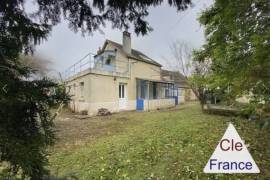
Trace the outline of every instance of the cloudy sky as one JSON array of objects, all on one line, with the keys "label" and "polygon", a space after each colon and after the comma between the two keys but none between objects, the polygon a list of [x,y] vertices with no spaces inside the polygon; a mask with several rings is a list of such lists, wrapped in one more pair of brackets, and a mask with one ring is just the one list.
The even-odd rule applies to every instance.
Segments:
[{"label": "cloudy sky", "polygon": [[[193,48],[199,48],[204,42],[204,38],[203,27],[198,23],[197,19],[201,12],[203,10],[212,4],[212,0],[194,0],[194,7],[188,9],[182,12],[177,12],[175,8],[170,7],[165,3],[161,6],[150,9],[147,19],[154,31],[145,36],[136,36],[131,30],[132,40],[132,48],[136,49],[141,51],[153,59],[164,65],[166,68],[166,62],[164,58],[168,59],[172,56],[169,47],[171,43],[177,39],[181,41],[185,41],[190,44]],[[84,37],[79,33],[72,32],[68,27],[67,22],[63,21],[62,23],[54,27],[48,40],[44,42],[35,49],[37,54],[45,57],[52,62],[50,67],[56,71],[62,72],[89,52],[95,53],[97,50],[103,43],[106,38],[117,42],[122,43],[122,31],[111,28],[110,24],[103,28],[104,34],[98,32],[94,32],[93,35],[87,35]]]}]

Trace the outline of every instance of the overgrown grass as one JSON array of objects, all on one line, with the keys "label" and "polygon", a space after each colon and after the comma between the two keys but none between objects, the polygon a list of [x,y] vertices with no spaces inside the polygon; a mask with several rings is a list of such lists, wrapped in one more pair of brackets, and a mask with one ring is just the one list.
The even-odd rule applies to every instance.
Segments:
[{"label": "overgrown grass", "polygon": [[[263,130],[259,129],[256,123],[242,119],[203,114],[198,105],[184,105],[178,109],[166,111],[148,112],[132,112],[115,114],[109,118],[97,118],[93,120],[104,124],[108,123],[108,128],[102,128],[103,134],[94,138],[84,138],[84,143],[67,146],[58,147],[52,150],[52,154],[49,158],[50,162],[50,168],[54,174],[61,176],[69,174],[73,174],[80,179],[208,179],[266,179],[270,177],[270,134],[269,128]],[[229,122],[232,122],[245,143],[250,145],[249,150],[254,159],[261,170],[261,174],[204,174],[203,169],[225,131]],[[83,121],[93,121],[91,119]],[[87,125],[91,126],[91,122]]]}]

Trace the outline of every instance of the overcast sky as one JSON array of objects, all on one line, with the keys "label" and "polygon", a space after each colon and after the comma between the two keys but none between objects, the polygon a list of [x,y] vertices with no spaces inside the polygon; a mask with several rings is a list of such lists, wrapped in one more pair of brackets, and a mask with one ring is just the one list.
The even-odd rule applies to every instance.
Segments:
[{"label": "overcast sky", "polygon": [[[212,4],[212,0],[196,0],[194,1],[195,6],[186,10],[187,11],[177,12],[175,8],[171,8],[165,3],[161,6],[150,9],[147,19],[154,31],[145,36],[137,36],[131,31],[132,48],[139,50],[166,67],[166,63],[163,57],[170,58],[171,54],[169,47],[171,43],[177,39],[181,41],[185,41],[195,48],[199,48],[204,42],[204,38],[203,27],[198,23],[197,19],[201,11],[208,7]],[[51,68],[57,71],[61,72],[73,64],[89,52],[95,53],[100,46],[101,48],[106,38],[117,42],[122,43],[122,31],[111,28],[110,24],[107,24],[106,28],[103,28],[105,35],[98,32],[94,32],[93,35],[87,35],[83,38],[80,32],[76,33],[72,32],[68,27],[67,22],[63,21],[62,23],[54,27],[48,40],[44,42],[36,48],[36,53],[45,57],[51,61]]]}]

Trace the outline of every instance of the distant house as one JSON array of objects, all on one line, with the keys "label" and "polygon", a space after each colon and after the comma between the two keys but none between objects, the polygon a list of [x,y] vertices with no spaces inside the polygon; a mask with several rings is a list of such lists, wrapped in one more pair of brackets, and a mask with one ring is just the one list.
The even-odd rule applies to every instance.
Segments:
[{"label": "distant house", "polygon": [[162,76],[163,80],[168,81],[172,81],[177,89],[178,99],[179,103],[185,103],[186,101],[190,101],[197,100],[196,96],[190,88],[187,81],[186,77],[182,74],[180,72],[176,71],[164,70],[163,68],[162,72]]},{"label": "distant house", "polygon": [[98,50],[97,54],[92,57],[90,54],[66,70],[67,77],[66,82],[67,86],[67,90],[72,96],[72,100],[69,105],[71,109],[77,112],[84,111],[88,111],[88,115],[95,115],[100,108],[106,108],[112,112],[116,112],[124,110],[150,110],[162,108],[172,107],[179,103],[178,85],[173,80],[167,79],[163,76],[162,72],[161,65],[141,52],[131,48],[131,34],[125,31],[123,34],[123,43],[121,44],[108,40],[105,41],[102,48]]}]

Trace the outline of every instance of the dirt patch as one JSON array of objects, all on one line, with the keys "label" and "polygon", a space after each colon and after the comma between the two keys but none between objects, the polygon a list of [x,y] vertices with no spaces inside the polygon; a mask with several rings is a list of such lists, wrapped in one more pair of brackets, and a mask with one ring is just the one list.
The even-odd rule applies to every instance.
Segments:
[{"label": "dirt patch", "polygon": [[[117,133],[121,133],[125,131],[127,127],[126,124],[133,126],[138,125],[142,122],[140,120],[144,113],[148,114],[150,112],[142,112],[140,113],[135,111],[129,111],[117,113],[113,114],[109,116],[97,116],[91,117],[84,115],[83,118],[77,118],[83,116],[78,114],[73,113],[64,108],[60,115],[56,118],[55,123],[57,142],[55,145],[55,148],[64,148],[67,146],[74,146],[81,145],[85,143],[90,143],[94,141],[98,138],[105,136],[109,136]],[[181,109],[181,105],[173,108],[161,111],[175,111]]]},{"label": "dirt patch", "polygon": [[[78,118],[78,115],[65,110],[59,115],[55,121],[55,126],[57,142],[55,145],[55,148],[63,148],[66,146],[81,145],[86,142],[90,142],[100,137],[122,132],[125,130],[124,122],[129,120],[129,118],[124,116],[117,117],[120,115],[116,114],[109,116],[100,116],[90,117]],[[122,114],[127,114],[126,112]]]}]

